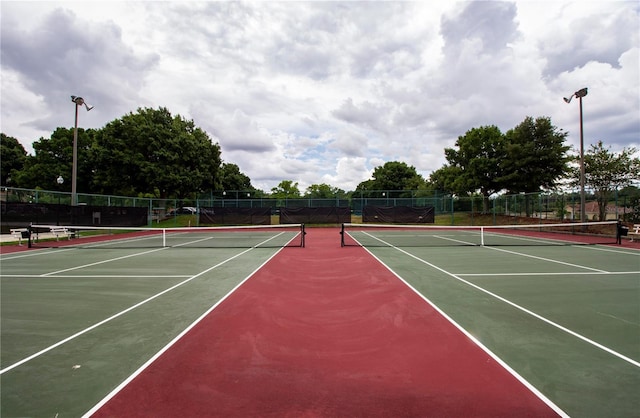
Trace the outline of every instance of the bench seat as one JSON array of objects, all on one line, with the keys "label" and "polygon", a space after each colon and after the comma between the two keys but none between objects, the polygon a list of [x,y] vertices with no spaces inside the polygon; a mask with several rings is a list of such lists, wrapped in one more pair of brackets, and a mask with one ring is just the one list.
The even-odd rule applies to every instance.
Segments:
[{"label": "bench seat", "polygon": [[18,238],[19,245],[22,245],[22,239],[28,239],[29,237],[29,232],[28,228],[15,228],[17,229],[12,229],[11,228],[10,233],[13,237]]},{"label": "bench seat", "polygon": [[632,229],[629,230],[628,235],[632,236],[631,237],[631,242],[633,242],[636,238],[636,237],[640,236],[640,224],[634,224],[632,228]]}]

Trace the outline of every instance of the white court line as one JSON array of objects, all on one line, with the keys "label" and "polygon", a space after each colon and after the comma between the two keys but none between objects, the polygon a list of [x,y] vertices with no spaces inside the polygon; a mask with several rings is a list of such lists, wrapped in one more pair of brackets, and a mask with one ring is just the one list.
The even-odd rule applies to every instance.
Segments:
[{"label": "white court line", "polygon": [[629,248],[616,248],[612,247],[594,246],[588,246],[584,245],[575,247],[588,250],[608,252],[613,252],[618,254],[631,255],[640,256],[640,251],[635,249]]},{"label": "white court line", "polygon": [[47,277],[48,279],[57,278],[124,278],[183,278],[192,277],[189,275],[84,275],[84,274],[80,276],[76,275],[67,275],[45,276],[41,274],[34,275],[16,274],[10,274],[6,275],[1,275],[2,278],[38,278]]},{"label": "white court line", "polygon": [[144,251],[139,253],[131,254],[119,257],[111,258],[106,260],[102,260],[97,262],[81,265],[69,268],[47,273],[41,274],[40,277],[46,277],[59,274],[60,273],[81,269],[93,266],[112,262],[124,259],[135,257],[152,253],[168,249],[169,247],[160,248],[146,251]]},{"label": "white court line", "polygon": [[570,263],[532,255],[518,252],[494,247],[490,247],[485,246],[486,249],[498,251],[520,256],[525,257],[531,258],[548,262],[579,268],[601,273],[609,273],[606,271],[602,270]]},{"label": "white court line", "polygon": [[[373,238],[378,240],[395,249],[459,281],[501,301],[517,309],[542,321],[579,339],[610,354],[635,366],[640,368],[640,362],[634,360],[578,333],[552,321],[542,316],[513,302],[462,278],[460,276],[447,271],[400,248],[394,246],[370,235]],[[517,255],[523,254],[513,253]]]},{"label": "white court line", "polygon": [[435,238],[437,238],[445,240],[463,244],[470,246],[477,246],[478,244],[467,242],[469,241],[464,241],[457,239],[455,239],[440,235],[434,235]]},{"label": "white court line", "polygon": [[14,253],[0,254],[0,260],[4,261],[7,260],[11,260],[42,255],[50,255],[54,250],[56,253],[69,251],[77,249],[73,247],[66,247],[64,248],[50,248],[32,249],[28,251]]},{"label": "white court line", "polygon": [[[520,382],[542,401],[559,415],[564,418],[568,418],[570,416],[565,412],[550,399],[541,392],[498,356],[494,353],[478,339],[470,333],[442,310],[434,303],[415,288],[367,248],[363,247],[369,254],[377,260],[394,275],[435,310],[444,318],[454,326],[468,338],[477,346],[485,352],[510,374]],[[392,247],[416,259],[416,257],[405,251],[390,245]],[[425,263],[436,269],[444,272],[445,271],[426,262]]]},{"label": "white court line", "polygon": [[199,323],[251,277],[281,251],[284,247],[279,249],[245,278],[226,294],[191,324],[180,333],[139,368],[99,402],[82,416],[84,418],[89,417],[97,411],[140,374],[156,360]]},{"label": "white court line", "polygon": [[597,275],[640,275],[640,271],[619,271],[611,272],[608,271],[604,272],[550,272],[538,273],[534,272],[524,273],[451,273],[461,277],[468,276],[479,277],[488,276],[492,277],[497,276],[554,276],[577,275]]},{"label": "white court line", "polygon": [[[234,259],[258,247],[254,246],[243,251],[216,264],[201,272],[142,301],[120,312],[74,334],[64,339],[5,368],[0,370],[0,375],[13,369],[56,348],[80,336],[125,314],[163,295],[185,284]],[[266,242],[276,237],[272,237],[262,242]],[[100,263],[91,263],[95,265]],[[39,277],[46,277],[44,275]]]}]

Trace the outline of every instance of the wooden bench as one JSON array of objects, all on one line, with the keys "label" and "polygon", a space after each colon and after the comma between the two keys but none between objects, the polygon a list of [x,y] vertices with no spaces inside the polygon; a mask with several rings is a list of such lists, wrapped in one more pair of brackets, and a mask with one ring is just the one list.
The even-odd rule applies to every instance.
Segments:
[{"label": "wooden bench", "polygon": [[635,238],[636,237],[640,236],[640,224],[634,224],[632,228],[628,231],[628,235],[631,236],[631,242],[633,242]]},{"label": "wooden bench", "polygon": [[70,238],[76,234],[72,231],[69,231],[67,228],[63,227],[52,227],[51,229],[50,227],[50,232],[55,235],[56,239],[56,241],[59,241],[59,238],[61,235],[64,236],[66,235],[67,239],[72,239]]},{"label": "wooden bench", "polygon": [[12,229],[11,228],[10,233],[13,237],[18,238],[19,244],[20,245],[22,245],[22,239],[28,239],[29,237],[29,230],[26,228],[18,228],[16,229]]}]

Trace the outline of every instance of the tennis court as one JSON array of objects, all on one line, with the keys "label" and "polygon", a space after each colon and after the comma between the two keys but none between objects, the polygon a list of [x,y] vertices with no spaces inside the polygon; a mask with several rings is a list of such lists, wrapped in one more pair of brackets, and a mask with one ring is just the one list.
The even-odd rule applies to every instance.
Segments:
[{"label": "tennis court", "polygon": [[282,230],[261,231],[241,245],[233,236],[219,236],[230,245],[204,245],[208,237],[185,234],[168,246],[166,236],[149,244],[123,245],[123,236],[51,241],[46,248],[2,254],[1,416],[6,417],[28,416],[478,416],[637,416],[640,400],[640,250],[627,242],[620,246],[561,241],[557,236],[532,240],[531,234],[514,234],[514,243],[489,244],[489,230],[484,246],[470,239],[479,231],[436,232],[436,239],[457,245],[421,244],[411,238],[417,231],[320,228]]}]

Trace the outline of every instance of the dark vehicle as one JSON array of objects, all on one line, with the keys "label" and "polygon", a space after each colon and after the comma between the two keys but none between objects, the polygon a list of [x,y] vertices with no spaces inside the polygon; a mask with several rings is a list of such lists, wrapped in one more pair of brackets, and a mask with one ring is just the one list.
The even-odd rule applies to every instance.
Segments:
[{"label": "dark vehicle", "polygon": [[197,209],[194,207],[182,207],[177,209],[169,211],[166,216],[182,215],[186,214],[187,215],[193,215],[197,213]]}]

